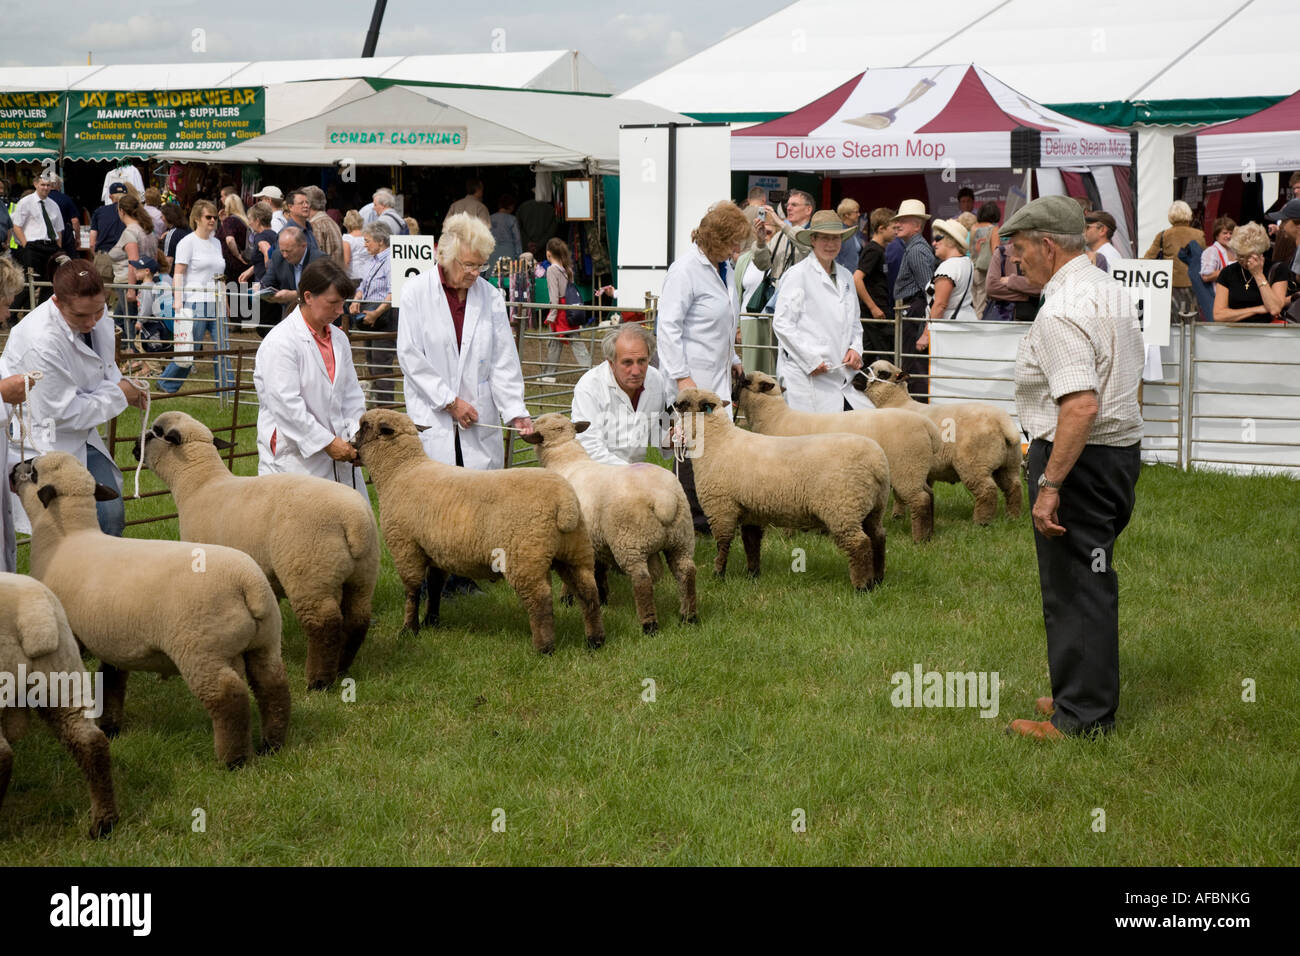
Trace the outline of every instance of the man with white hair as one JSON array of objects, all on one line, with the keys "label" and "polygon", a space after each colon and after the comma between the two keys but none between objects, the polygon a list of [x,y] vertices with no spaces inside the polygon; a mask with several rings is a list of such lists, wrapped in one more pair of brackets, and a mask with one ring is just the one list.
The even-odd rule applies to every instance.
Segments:
[{"label": "man with white hair", "polygon": [[579,379],[575,386],[570,416],[572,420],[589,422],[591,427],[577,438],[594,461],[611,464],[629,464],[644,461],[649,442],[665,450],[668,445],[667,406],[676,397],[676,386],[651,364],[655,353],[656,337],[641,324],[634,322],[615,327],[602,338],[602,350],[606,361],[592,368]]},{"label": "man with white hair", "polygon": [[381,188],[374,193],[372,199],[372,206],[374,213],[373,222],[382,222],[388,226],[390,235],[404,235],[409,231],[403,218],[396,209],[396,197],[391,191],[385,188]]},{"label": "man with white hair", "polygon": [[274,185],[264,186],[254,197],[255,201],[265,200],[273,209],[270,228],[278,234],[289,222],[284,210],[284,197],[282,191]]}]

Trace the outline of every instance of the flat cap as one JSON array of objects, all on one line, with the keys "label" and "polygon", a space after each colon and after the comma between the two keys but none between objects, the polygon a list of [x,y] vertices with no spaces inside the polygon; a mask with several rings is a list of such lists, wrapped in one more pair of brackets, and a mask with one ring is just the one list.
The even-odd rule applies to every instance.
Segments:
[{"label": "flat cap", "polygon": [[1079,203],[1071,197],[1057,195],[1040,198],[1030,202],[1017,211],[998,228],[999,237],[1007,237],[1021,231],[1038,231],[1066,235],[1081,235],[1085,228],[1085,215]]}]

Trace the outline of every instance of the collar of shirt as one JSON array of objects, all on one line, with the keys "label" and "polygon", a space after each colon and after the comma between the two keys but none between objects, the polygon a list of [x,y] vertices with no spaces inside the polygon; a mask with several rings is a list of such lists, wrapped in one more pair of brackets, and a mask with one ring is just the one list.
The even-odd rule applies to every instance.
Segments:
[{"label": "collar of shirt", "polygon": [[[602,371],[602,378],[614,401],[622,404],[630,410],[636,411],[631,399],[618,383],[613,373],[613,368],[610,362],[604,361]],[[644,399],[650,378],[649,369],[647,373],[638,399]]]},{"label": "collar of shirt", "polygon": [[1069,280],[1071,276],[1078,276],[1084,269],[1094,268],[1086,253],[1076,256],[1060,267],[1043,288],[1041,294],[1044,301],[1061,289]]}]

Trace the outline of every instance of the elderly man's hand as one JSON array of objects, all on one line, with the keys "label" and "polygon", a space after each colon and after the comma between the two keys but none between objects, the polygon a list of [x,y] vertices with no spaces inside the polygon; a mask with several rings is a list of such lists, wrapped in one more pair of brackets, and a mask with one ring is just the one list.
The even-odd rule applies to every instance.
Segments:
[{"label": "elderly man's hand", "polygon": [[534,432],[534,427],[530,416],[520,416],[512,420],[512,425],[519,431],[521,435],[526,435]]},{"label": "elderly man's hand", "polygon": [[1059,491],[1055,489],[1045,487],[1039,490],[1032,511],[1032,517],[1035,528],[1046,537],[1056,537],[1066,534],[1066,529],[1058,523]]},{"label": "elderly man's hand", "polygon": [[348,442],[341,438],[336,436],[325,449],[330,458],[336,461],[346,462],[355,461],[357,457],[356,449]]}]

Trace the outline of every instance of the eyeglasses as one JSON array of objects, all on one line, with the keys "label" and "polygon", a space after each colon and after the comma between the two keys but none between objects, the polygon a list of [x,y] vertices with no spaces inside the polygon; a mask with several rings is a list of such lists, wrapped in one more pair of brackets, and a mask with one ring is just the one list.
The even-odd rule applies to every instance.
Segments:
[{"label": "eyeglasses", "polygon": [[487,272],[489,267],[487,263],[473,264],[467,263],[458,259],[454,262],[464,271],[479,274]]},{"label": "eyeglasses", "polygon": [[217,218],[217,216],[212,214],[204,214],[202,218],[206,220],[211,220],[215,221]]}]

